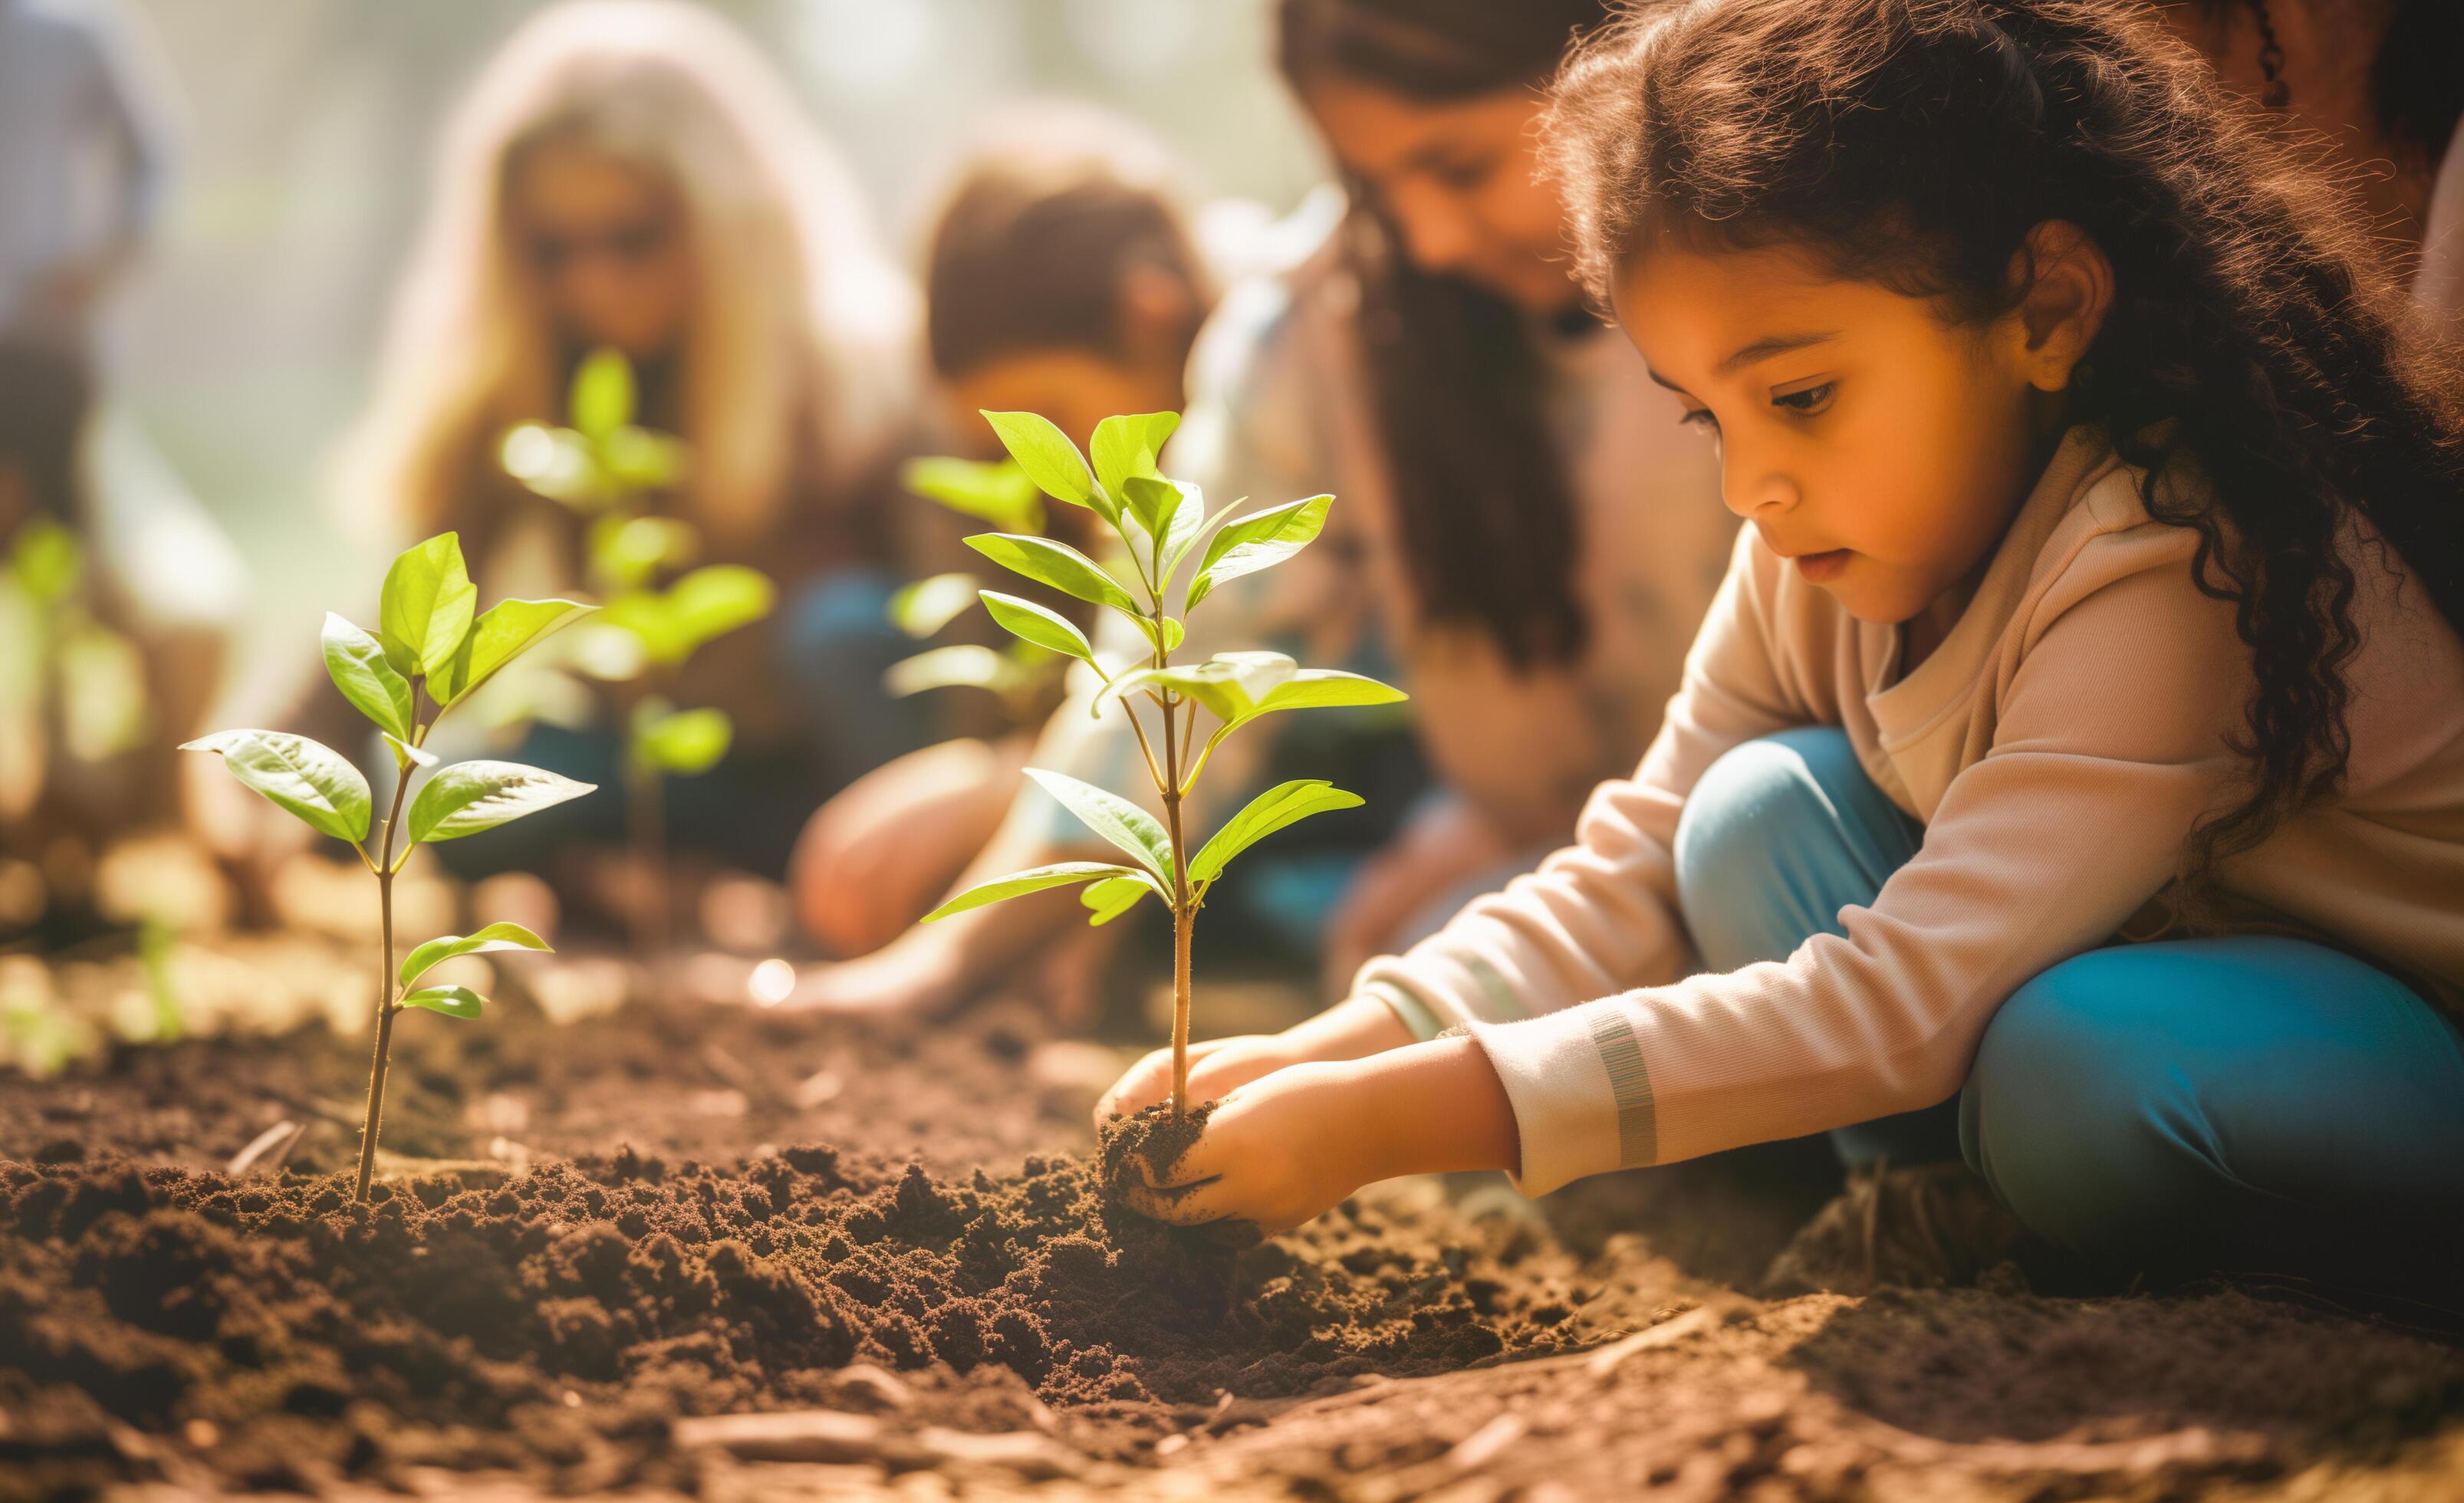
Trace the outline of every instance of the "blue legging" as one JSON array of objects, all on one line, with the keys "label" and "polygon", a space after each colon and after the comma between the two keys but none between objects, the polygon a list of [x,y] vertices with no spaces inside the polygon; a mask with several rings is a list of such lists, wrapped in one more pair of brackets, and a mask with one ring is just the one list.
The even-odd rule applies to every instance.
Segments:
[{"label": "blue legging", "polygon": [[[2090,1264],[2167,1277],[2228,1271],[2290,1274],[2344,1287],[2452,1300],[2464,1220],[2464,1037],[2406,984],[2360,960],[2300,939],[2253,936],[2137,944],[2087,951],[2027,981],[1994,1012],[1956,1101],[1836,1131],[1835,1145],[1850,1164],[1964,1159],[2030,1230]],[[1924,832],[1866,777],[1840,731],[1805,727],[1745,743],[1715,762],[1689,797],[1674,851],[1681,902],[1705,962],[1721,971],[1788,956],[1815,933],[1840,934],[1839,909],[1872,903],[1888,875],[1916,853]]]}]

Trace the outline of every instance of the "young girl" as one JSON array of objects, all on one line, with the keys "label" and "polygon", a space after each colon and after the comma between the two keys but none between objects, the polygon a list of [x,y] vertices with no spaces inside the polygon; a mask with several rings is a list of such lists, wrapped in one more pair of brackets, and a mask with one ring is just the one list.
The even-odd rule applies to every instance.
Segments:
[{"label": "young girl", "polygon": [[[401,290],[374,405],[349,453],[347,503],[371,509],[406,540],[457,529],[484,599],[578,588],[582,519],[508,479],[497,455],[510,424],[560,419],[573,369],[595,347],[615,347],[634,365],[645,425],[679,433],[692,448],[689,483],[656,504],[701,529],[703,562],[751,563],[778,580],[781,601],[769,622],[718,639],[695,657],[683,698],[729,711],[737,744],[722,773],[671,783],[672,829],[744,864],[782,871],[792,829],[777,816],[903,749],[862,740],[884,719],[879,668],[842,670],[863,651],[834,622],[886,638],[879,607],[903,566],[900,527],[910,506],[886,481],[910,427],[913,295],[876,245],[857,189],[773,70],[745,38],[711,11],[668,0],[571,0],[533,16],[488,64],[448,131],[432,209]],[[623,799],[597,799],[473,856],[499,863],[621,817]],[[558,740],[543,727],[527,754],[602,784],[614,774],[614,749],[603,739]]]},{"label": "young girl", "polygon": [[[1382,1175],[1493,1165],[1537,1195],[1579,1176],[1829,1129],[1850,1161],[1961,1154],[2029,1230],[2121,1271],[2266,1270],[2382,1279],[2402,1253],[2437,1260],[2464,1205],[2464,483],[2453,367],[2411,339],[2407,308],[2360,215],[2232,105],[2193,55],[2120,0],[1706,0],[1640,14],[1570,68],[1554,100],[1552,144],[1590,281],[1721,454],[1725,500],[1747,527],[1664,725],[1636,775],[1594,795],[1575,844],[1405,955],[1371,961],[1346,1004],[1284,1036],[1218,1043],[1192,1072],[1194,1096],[1221,1098],[1201,1138],[1143,1205],[1177,1222],[1239,1216],[1288,1227]],[[1158,1099],[1165,1070],[1150,1060],[1123,1078],[1106,1110]]]}]

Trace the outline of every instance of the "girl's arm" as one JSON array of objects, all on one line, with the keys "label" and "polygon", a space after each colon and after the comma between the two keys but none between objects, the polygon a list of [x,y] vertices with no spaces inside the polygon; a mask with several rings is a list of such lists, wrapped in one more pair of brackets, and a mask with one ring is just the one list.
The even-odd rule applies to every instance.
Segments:
[{"label": "girl's arm", "polygon": [[[1840,933],[1816,934],[1786,958],[1617,994],[1517,1022],[1470,1024],[1514,1105],[1522,1146],[1520,1188],[1537,1195],[1577,1177],[1839,1127],[1936,1103],[1956,1094],[1993,1010],[2033,975],[2103,942],[2173,875],[2189,829],[2239,769],[2227,745],[2247,684],[2247,654],[2234,636],[2232,607],[2200,594],[2189,577],[2195,538],[2171,530],[2101,553],[2122,564],[2028,633],[2034,642],[1998,691],[1991,751],[1951,780],[1912,859],[1888,878],[1872,903],[1839,911]],[[1491,920],[1500,930],[1533,929],[1550,912],[1518,894]]]},{"label": "girl's arm", "polygon": [[1679,817],[1694,785],[1717,758],[1740,743],[1788,727],[1835,719],[1837,712],[1810,701],[1771,650],[1767,571],[1774,561],[1750,527],[1740,530],[1730,564],[1686,659],[1682,685],[1636,775],[1595,788],[1577,825],[1576,841],[1504,890],[1471,902],[1441,931],[1402,956],[1379,957],[1360,969],[1353,993],[1380,997],[1398,1012],[1416,1038],[1428,1039],[1449,1028],[1521,1019],[1690,972],[1696,960],[1678,906],[1673,849]]}]

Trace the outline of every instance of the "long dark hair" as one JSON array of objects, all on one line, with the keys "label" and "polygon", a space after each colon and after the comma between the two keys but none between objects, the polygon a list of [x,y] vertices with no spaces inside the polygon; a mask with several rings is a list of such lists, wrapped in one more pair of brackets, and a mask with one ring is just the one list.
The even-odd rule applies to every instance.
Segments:
[{"label": "long dark hair", "polygon": [[[1358,325],[1396,498],[1405,565],[1422,618],[1476,626],[1516,668],[1571,660],[1586,644],[1587,624],[1572,585],[1579,533],[1566,469],[1538,404],[1541,377],[1525,317],[1504,298],[1468,281],[1416,270],[1369,196],[1356,192],[1343,236],[1361,293]],[[1610,20],[1609,0],[1281,0],[1278,60],[1296,92],[1329,77],[1362,82],[1423,104],[1456,102],[1505,89],[1545,85],[1574,37]]]},{"label": "long dark hair", "polygon": [[[2283,815],[2340,787],[2349,754],[2344,669],[2357,650],[2351,537],[2358,518],[2415,571],[2449,624],[2464,619],[2464,470],[2454,362],[2427,339],[2356,204],[2225,94],[2197,55],[2123,0],[1716,0],[1645,8],[1568,68],[1551,111],[1550,159],[1567,181],[1583,272],[1596,293],[1644,236],[1665,233],[1703,247],[1804,246],[1842,276],[1937,299],[1953,318],[1986,320],[2017,304],[2007,270],[2032,226],[2063,219],[2092,234],[2116,268],[2116,298],[2073,388],[2071,420],[2099,424],[2124,459],[2147,472],[2142,494],[2153,518],[2199,533],[2194,578],[2206,593],[2231,601],[2256,676],[2237,749],[2249,762],[2248,796],[2202,823],[2185,854],[2189,875],[2263,840]],[[2208,490],[2164,484],[2179,469],[2205,476]]]}]

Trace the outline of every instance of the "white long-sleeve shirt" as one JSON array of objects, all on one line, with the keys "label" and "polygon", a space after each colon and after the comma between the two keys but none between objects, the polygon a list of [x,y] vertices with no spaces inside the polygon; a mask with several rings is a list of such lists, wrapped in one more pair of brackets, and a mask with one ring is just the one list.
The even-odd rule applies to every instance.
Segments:
[{"label": "white long-sleeve shirt", "polygon": [[[2239,725],[2251,674],[2230,605],[2201,594],[2190,578],[2196,533],[2149,519],[2131,471],[2088,429],[2068,433],[1992,560],[1975,597],[1936,652],[1902,676],[1897,627],[1858,622],[1746,529],[1659,734],[1633,778],[1601,785],[1584,810],[1576,842],[1410,951],[1364,966],[1354,990],[1386,997],[1419,1032],[1465,1025],[1485,1048],[1511,1100],[1521,1138],[1520,1189],[1537,1195],[1584,1175],[1848,1125],[1941,1101],[1958,1090],[1992,1012],[2019,984],[2065,958],[2164,924],[2167,892],[2195,822],[2231,796],[2241,768],[2225,740]],[[2312,936],[2373,958],[2451,1006],[2464,1006],[2464,647],[2414,578],[2390,575],[2380,549],[2356,541],[2358,655],[2349,665],[2351,755],[2344,791],[2289,818],[2260,846],[2220,864],[2215,883],[2242,927]],[[1841,726],[1875,784],[1925,828],[1921,850],[1866,906],[1841,910],[1842,935],[1815,936],[1789,957],[1725,974],[1697,974],[1670,855],[1681,809],[1704,770],[1733,745],[1807,723]]]}]

